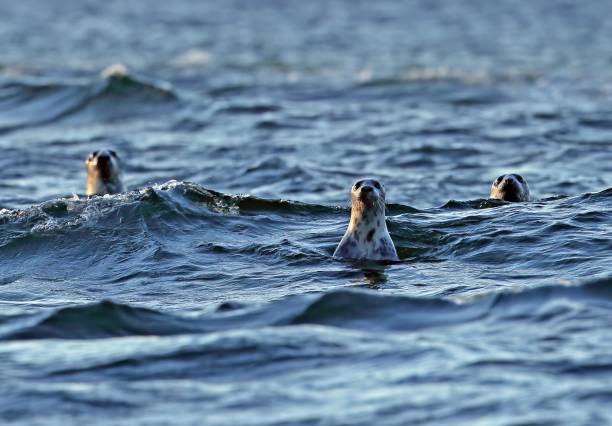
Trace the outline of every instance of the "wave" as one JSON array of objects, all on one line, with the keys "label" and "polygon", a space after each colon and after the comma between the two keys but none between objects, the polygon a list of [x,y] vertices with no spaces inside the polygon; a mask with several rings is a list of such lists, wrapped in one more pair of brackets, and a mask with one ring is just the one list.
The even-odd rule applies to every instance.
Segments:
[{"label": "wave", "polygon": [[581,201],[592,200],[598,201],[601,200],[605,200],[611,198],[612,198],[612,188],[610,188],[597,192],[584,194],[578,197]]},{"label": "wave", "polygon": [[[124,209],[133,210],[135,205],[144,217],[151,208],[158,213],[171,212],[178,213],[184,217],[190,214],[200,215],[204,212],[236,215],[271,214],[307,216],[345,214],[350,213],[350,207],[312,204],[282,199],[265,199],[245,194],[227,194],[206,188],[196,183],[171,180],[165,183],[130,191],[122,194],[91,197],[77,196],[52,200],[22,210],[6,208],[0,209],[0,224],[28,223],[34,227],[53,228],[63,224],[74,225]],[[518,204],[489,199],[477,199],[464,201],[451,200],[439,208],[421,210],[407,205],[392,203],[387,204],[387,214],[392,217],[410,214],[423,214],[429,216],[449,210],[474,210],[487,209],[505,206],[529,206],[529,204]],[[534,205],[544,205],[550,202],[560,202],[562,207],[569,203],[577,203],[606,201],[612,197],[612,188],[594,193],[589,193],[571,197],[564,196],[552,197],[536,201]]]},{"label": "wave", "polygon": [[[230,195],[207,189],[194,183],[170,181],[166,183],[121,194],[87,198],[78,196],[53,200],[22,210],[0,210],[0,255],[7,259],[27,257],[33,266],[48,263],[58,270],[69,272],[71,267],[77,267],[83,256],[105,262],[120,258],[122,250],[130,251],[134,256],[142,256],[146,263],[153,245],[163,247],[180,238],[181,243],[201,252],[213,253],[226,250],[244,254],[280,256],[294,262],[298,258],[321,255],[311,247],[289,243],[281,245],[246,237],[242,244],[233,244],[223,237],[234,226],[253,236],[261,234],[274,234],[287,225],[287,217],[308,222],[313,218],[348,214],[345,208],[302,203],[285,200],[268,200],[246,195]],[[64,255],[64,262],[56,262],[59,255]],[[200,236],[194,241],[194,233]],[[10,266],[6,264],[0,271]]]},{"label": "wave", "polygon": [[94,81],[57,82],[40,79],[22,79],[0,83],[0,108],[3,112],[0,122],[0,132],[6,132],[25,127],[36,126],[60,121],[74,123],[118,120],[153,113],[177,101],[178,97],[168,84],[148,81],[129,74],[116,72],[109,73]]},{"label": "wave", "polygon": [[527,82],[532,82],[541,76],[527,71],[519,72],[498,72],[494,73],[483,70],[452,69],[445,67],[416,67],[385,77],[374,77],[366,73],[358,75],[359,85],[364,87],[377,86],[393,86],[427,82],[435,82],[458,83],[469,85],[494,85],[504,83]]},{"label": "wave", "polygon": [[456,326],[473,321],[485,320],[519,322],[543,322],[555,321],[561,316],[565,321],[590,315],[588,311],[603,310],[608,317],[612,308],[612,278],[606,278],[578,286],[548,285],[517,292],[496,292],[467,299],[423,298],[382,294],[366,290],[342,289],[322,294],[293,296],[258,307],[227,303],[222,304],[216,312],[195,318],[180,317],[172,314],[105,301],[93,304],[59,309],[48,314],[35,314],[27,321],[21,315],[14,321],[24,325],[17,330],[6,317],[0,323],[0,338],[4,340],[57,338],[64,339],[90,339],[127,336],[198,334],[243,329],[316,325],[367,331],[407,331],[446,326]]},{"label": "wave", "polygon": [[551,285],[538,287],[518,292],[498,292],[472,297],[468,299],[422,298],[384,295],[362,291],[338,291],[326,294],[308,305],[305,310],[291,320],[291,324],[310,324],[329,325],[343,328],[373,330],[402,330],[406,331],[439,326],[452,326],[476,320],[491,319],[499,321],[552,321],[556,315],[549,307],[563,301],[567,302],[565,310],[558,312],[566,318],[571,317],[567,311],[572,311],[577,315],[582,314],[585,307],[594,307],[612,311],[612,277],[577,286]]},{"label": "wave", "polygon": [[[489,199],[477,199],[464,201],[454,200],[450,200],[442,206],[439,209],[460,210],[470,210],[494,208],[514,204],[503,200]],[[612,187],[598,192],[582,194],[574,196],[560,195],[553,196],[540,199],[535,199],[533,203],[543,204],[551,202],[560,201],[571,204],[580,203],[586,201],[597,201],[606,199],[612,197]]]},{"label": "wave", "polygon": [[487,199],[478,199],[476,200],[470,200],[464,201],[450,200],[440,208],[442,209],[457,210],[464,210],[483,209],[499,207],[510,203],[501,200]]},{"label": "wave", "polygon": [[[92,252],[89,246],[94,234],[104,232],[105,237],[95,241],[103,246],[135,244],[146,252],[148,239],[157,238],[162,246],[167,238],[183,235],[182,243],[192,246],[194,231],[202,237],[202,224],[206,223],[208,234],[195,248],[208,253],[229,252],[243,255],[274,256],[290,261],[306,256],[310,260],[333,250],[336,240],[329,232],[317,239],[318,243],[304,245],[300,236],[280,244],[275,240],[259,241],[256,236],[287,232],[287,224],[300,222],[306,230],[321,220],[332,220],[340,236],[350,211],[349,207],[318,205],[280,199],[264,199],[248,195],[231,195],[208,189],[194,183],[172,181],[116,195],[90,198],[77,197],[52,200],[23,210],[0,209],[0,253],[10,258],[31,251],[32,255],[46,255],[47,244],[65,248],[66,256]],[[543,200],[532,203],[510,204],[493,200],[450,201],[440,208],[421,210],[399,204],[388,204],[388,227],[401,258],[408,261],[438,261],[450,258],[460,258],[475,262],[518,268],[529,267],[533,262],[548,263],[556,268],[580,261],[572,255],[582,245],[586,251],[604,250],[610,243],[594,234],[591,238],[576,238],[577,227],[588,226],[593,229],[606,225],[609,215],[607,206],[612,190],[608,189],[598,193]],[[540,247],[558,246],[566,242],[576,249],[567,252],[566,256],[551,256],[546,250],[534,261],[532,248],[535,240]],[[249,234],[239,245],[220,237],[236,226]],[[550,209],[561,213],[555,216],[557,222],[551,222]],[[584,205],[579,209],[566,207],[575,204]],[[508,223],[521,224],[509,230]],[[69,243],[67,235],[75,242]]]},{"label": "wave", "polygon": [[17,340],[26,339],[56,338],[69,339],[86,339],[125,336],[132,335],[168,335],[197,332],[201,331],[197,324],[185,319],[143,308],[138,308],[107,301],[103,301],[92,305],[62,308],[39,320],[35,324],[10,333],[8,338]]},{"label": "wave", "polygon": [[[78,224],[113,213],[119,210],[136,210],[143,216],[153,209],[158,215],[169,212],[177,213],[184,217],[190,214],[200,215],[205,212],[240,215],[267,213],[295,215],[332,214],[342,211],[347,212],[347,208],[304,203],[280,199],[264,199],[248,195],[231,195],[205,188],[195,183],[187,182],[170,181],[121,194],[90,197],[80,196],[51,200],[24,210],[0,209],[0,224],[25,223],[39,225],[46,223],[49,228],[62,224]],[[129,216],[127,211],[122,211],[124,219]],[[400,207],[393,207],[401,211]]]}]

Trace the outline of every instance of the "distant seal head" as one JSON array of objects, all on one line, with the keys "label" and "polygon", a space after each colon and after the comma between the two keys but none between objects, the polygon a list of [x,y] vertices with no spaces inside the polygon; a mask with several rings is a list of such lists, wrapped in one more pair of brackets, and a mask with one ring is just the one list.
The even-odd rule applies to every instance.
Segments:
[{"label": "distant seal head", "polygon": [[490,198],[512,202],[522,202],[529,201],[530,197],[530,193],[528,185],[525,179],[521,175],[515,174],[506,174],[498,177],[492,184],[490,194]]},{"label": "distant seal head", "polygon": [[87,196],[97,195],[114,194],[124,192],[126,189],[122,177],[121,162],[115,151],[111,150],[99,150],[91,153],[87,158],[85,164],[87,172]]},{"label": "distant seal head", "polygon": [[351,217],[348,227],[342,239],[334,253],[334,258],[361,260],[384,260],[395,261],[399,260],[394,244],[387,229],[385,217],[385,187],[376,179],[361,179],[354,183],[351,193],[352,198]]}]

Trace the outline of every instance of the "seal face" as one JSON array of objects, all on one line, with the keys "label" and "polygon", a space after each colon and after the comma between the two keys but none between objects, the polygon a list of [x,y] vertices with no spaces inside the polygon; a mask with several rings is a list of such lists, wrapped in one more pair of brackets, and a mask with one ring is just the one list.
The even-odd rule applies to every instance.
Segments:
[{"label": "seal face", "polygon": [[87,196],[95,195],[116,194],[126,190],[122,180],[121,162],[115,151],[111,150],[99,150],[91,153],[88,157],[85,162],[87,173]]},{"label": "seal face", "polygon": [[530,197],[530,193],[528,185],[525,179],[521,175],[515,174],[506,174],[499,177],[493,182],[490,193],[490,198],[513,202],[522,202],[529,201]]},{"label": "seal face", "polygon": [[386,227],[385,214],[385,188],[377,179],[362,179],[355,182],[352,188],[351,195],[352,199],[351,216],[348,227],[342,239],[334,253],[334,257],[343,259],[366,260],[390,260],[395,261],[399,260],[394,244]]}]

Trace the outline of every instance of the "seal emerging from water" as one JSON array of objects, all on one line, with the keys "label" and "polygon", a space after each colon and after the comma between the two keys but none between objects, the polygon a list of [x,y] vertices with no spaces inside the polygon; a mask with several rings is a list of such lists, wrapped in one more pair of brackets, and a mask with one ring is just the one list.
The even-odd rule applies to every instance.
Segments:
[{"label": "seal emerging from water", "polygon": [[506,174],[499,177],[493,182],[490,193],[490,198],[512,202],[524,202],[530,200],[530,193],[528,185],[525,179],[521,175],[515,174]]},{"label": "seal emerging from water", "polygon": [[85,164],[87,172],[87,196],[95,195],[116,194],[126,191],[122,178],[122,174],[120,161],[115,151],[111,150],[99,150],[91,153],[86,160]]},{"label": "seal emerging from water", "polygon": [[395,261],[399,260],[394,244],[386,227],[385,214],[385,190],[382,184],[374,179],[362,179],[354,183],[351,193],[352,199],[351,218],[346,232],[334,253],[334,257],[343,259],[366,260],[386,260]]}]

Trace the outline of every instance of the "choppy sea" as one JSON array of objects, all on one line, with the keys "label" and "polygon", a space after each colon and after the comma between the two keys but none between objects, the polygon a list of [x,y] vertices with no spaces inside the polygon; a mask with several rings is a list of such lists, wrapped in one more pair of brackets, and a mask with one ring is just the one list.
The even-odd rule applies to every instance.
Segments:
[{"label": "choppy sea", "polygon": [[[150,1],[4,0],[0,4],[0,423],[8,425],[491,425],[612,425],[612,22],[610,1],[352,1]],[[358,264],[334,260],[331,256],[348,223],[350,184],[361,176],[377,176],[387,185],[387,224],[402,262],[394,264]],[[89,151],[113,148],[123,157],[128,193],[86,198],[84,161]],[[530,184],[533,202],[507,203],[488,200],[489,185],[500,173],[521,173]]]}]

